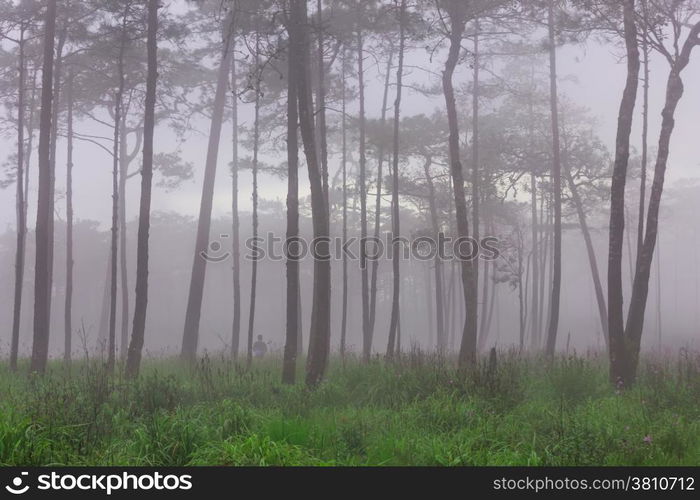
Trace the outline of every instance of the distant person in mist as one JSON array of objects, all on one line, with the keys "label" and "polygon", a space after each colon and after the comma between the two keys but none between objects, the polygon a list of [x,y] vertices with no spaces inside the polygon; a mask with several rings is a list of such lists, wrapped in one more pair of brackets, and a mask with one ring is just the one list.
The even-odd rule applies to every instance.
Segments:
[{"label": "distant person in mist", "polygon": [[267,352],[267,344],[263,340],[262,335],[258,335],[257,340],[253,345],[252,350],[253,356],[256,358],[263,358]]}]

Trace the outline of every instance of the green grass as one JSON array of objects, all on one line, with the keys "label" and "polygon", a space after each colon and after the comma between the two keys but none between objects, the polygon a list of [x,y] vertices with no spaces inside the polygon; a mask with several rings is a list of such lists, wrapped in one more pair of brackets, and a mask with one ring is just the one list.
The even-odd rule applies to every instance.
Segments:
[{"label": "green grass", "polygon": [[647,359],[642,363],[638,385],[622,393],[608,385],[606,360],[597,358],[562,357],[550,364],[536,358],[521,358],[511,353],[501,353],[496,371],[482,366],[468,374],[457,373],[452,363],[414,352],[389,365],[377,360],[364,365],[355,360],[333,359],[326,380],[315,390],[280,384],[281,361],[270,358],[248,370],[222,359],[205,358],[192,368],[174,360],[146,360],[140,378],[132,383],[119,376],[107,377],[99,363],[74,362],[70,374],[56,361],[44,377],[28,376],[24,365],[16,375],[0,364],[0,465],[563,465],[700,465],[700,357],[686,353],[674,359]]}]

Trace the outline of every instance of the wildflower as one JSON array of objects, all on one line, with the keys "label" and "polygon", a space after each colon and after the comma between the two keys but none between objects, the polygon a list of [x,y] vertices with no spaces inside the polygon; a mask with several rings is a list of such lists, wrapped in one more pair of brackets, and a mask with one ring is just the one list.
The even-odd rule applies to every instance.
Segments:
[{"label": "wildflower", "polygon": [[647,444],[652,444],[653,440],[651,435],[647,435],[643,438],[643,442]]}]

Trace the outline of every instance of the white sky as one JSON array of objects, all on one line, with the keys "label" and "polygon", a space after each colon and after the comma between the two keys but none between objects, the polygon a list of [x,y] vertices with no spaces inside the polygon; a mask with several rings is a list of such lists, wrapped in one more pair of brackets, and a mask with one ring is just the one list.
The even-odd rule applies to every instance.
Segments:
[{"label": "white sky", "polygon": [[[617,115],[625,74],[625,61],[620,59],[617,49],[591,41],[585,46],[568,46],[558,51],[560,92],[578,105],[588,107],[599,123],[598,134],[612,152],[614,145]],[[667,183],[671,184],[687,177],[697,177],[700,160],[700,84],[700,50],[696,50],[693,59],[683,75],[686,91],[676,114],[676,127],[672,141]],[[90,144],[78,142],[75,150],[74,190],[76,218],[98,220],[106,227],[111,211],[111,159],[105,152]],[[171,210],[196,216],[199,204],[203,166],[206,153],[206,133],[209,124],[203,119],[195,122],[201,133],[192,135],[183,147],[183,158],[195,164],[195,179],[183,184],[179,190],[168,193],[157,187],[154,192],[153,210]],[[650,147],[655,151],[668,67],[666,61],[655,56],[651,66],[652,78],[650,96]],[[231,156],[230,137],[230,124],[226,124],[222,134],[214,209],[214,217],[230,214],[230,180],[227,166]],[[442,98],[429,99],[407,90],[403,99],[402,115],[429,114],[435,109],[445,109]],[[370,117],[377,117],[381,106],[382,82],[372,65],[368,71],[367,111]],[[15,225],[15,195],[13,187],[0,191],[0,228]],[[286,181],[262,175],[260,185],[261,197],[271,199],[285,197]],[[171,152],[175,147],[175,139],[165,125],[156,129],[156,152]],[[135,217],[138,209],[139,177],[129,180],[127,202],[128,219]],[[246,211],[250,206],[250,175],[242,174],[240,181],[240,209]],[[57,188],[60,193],[65,189],[64,146],[62,141],[58,147]],[[32,168],[29,225],[33,228],[36,199],[36,164]],[[13,138],[0,138],[0,163],[15,150]],[[641,127],[641,106],[638,104],[633,133],[633,145],[640,147]],[[251,119],[253,105],[241,104],[240,119],[242,124]],[[80,132],[93,133],[97,125],[81,121],[75,128]],[[469,73],[464,66],[456,76],[456,83],[469,82]],[[430,68],[439,73],[443,60],[438,54]],[[428,59],[422,54],[412,54],[410,64],[416,64]],[[62,197],[56,201],[59,217],[66,213]],[[301,173],[302,189],[305,189],[306,173]],[[331,170],[336,169],[337,159],[331,157]],[[413,78],[426,78],[423,73],[414,72]],[[348,112],[355,112],[352,105]]]}]

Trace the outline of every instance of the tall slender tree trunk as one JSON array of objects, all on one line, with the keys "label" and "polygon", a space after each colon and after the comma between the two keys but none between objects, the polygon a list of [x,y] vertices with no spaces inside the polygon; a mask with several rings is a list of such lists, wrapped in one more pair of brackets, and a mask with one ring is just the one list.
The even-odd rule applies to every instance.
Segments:
[{"label": "tall slender tree trunk", "polygon": [[128,178],[128,170],[129,162],[127,150],[127,138],[126,121],[127,107],[122,113],[120,129],[119,150],[119,165],[120,163],[118,196],[120,201],[118,209],[119,211],[119,259],[121,302],[120,335],[120,350],[119,348],[120,359],[125,360],[128,347],[128,340],[130,309],[129,299],[128,274],[126,205],[126,185]]},{"label": "tall slender tree trunk", "polygon": [[562,216],[561,189],[561,161],[558,107],[557,72],[556,61],[556,44],[554,20],[554,0],[550,0],[548,11],[550,90],[550,99],[552,134],[553,147],[552,170],[554,221],[553,270],[550,309],[546,347],[547,356],[552,357],[555,351],[559,321],[562,265],[562,231],[561,220]]},{"label": "tall slender tree trunk", "polygon": [[328,153],[326,133],[326,99],[325,76],[326,66],[324,60],[324,49],[322,0],[317,0],[317,31],[318,35],[317,58],[318,85],[317,104],[317,122],[320,159],[322,171],[322,180],[324,192],[326,196],[326,204],[329,205],[328,163]]},{"label": "tall slender tree trunk", "polygon": [[232,108],[232,158],[231,183],[232,193],[232,247],[233,269],[233,307],[231,353],[232,359],[237,360],[240,343],[241,319],[240,252],[240,221],[238,204],[239,192],[239,181],[238,124],[238,90],[235,51],[236,45],[234,37],[235,31],[232,25],[230,42],[231,52],[231,86]]},{"label": "tall slender tree trunk", "polygon": [[[449,51],[442,77],[442,83],[446,104],[449,128],[449,156],[454,196],[458,238],[465,243],[469,237],[469,227],[463,171],[460,159],[459,136],[459,128],[452,77],[460,55],[462,37],[465,27],[467,5],[459,0],[451,0],[447,5],[451,26]],[[462,281],[464,297],[465,319],[459,356],[460,369],[476,362],[477,339],[477,292],[474,279],[474,262],[461,255],[460,260]]]},{"label": "tall slender tree trunk", "polygon": [[291,0],[291,25],[294,36],[291,44],[293,57],[296,62],[295,68],[298,93],[300,128],[308,170],[311,193],[312,223],[315,241],[313,297],[309,341],[309,347],[306,371],[306,384],[312,387],[321,382],[327,366],[330,347],[330,323],[331,271],[329,249],[330,230],[329,225],[329,213],[323,188],[322,173],[316,153],[314,130],[313,105],[311,95],[311,87],[308,76],[310,53],[310,45],[306,28],[308,22],[306,0]]},{"label": "tall slender tree trunk", "polygon": [[395,349],[397,328],[400,320],[400,261],[401,257],[400,228],[399,183],[399,142],[400,118],[405,40],[406,6],[406,0],[401,0],[399,15],[400,32],[397,75],[396,80],[396,96],[394,107],[393,151],[392,184],[392,243],[393,247],[392,258],[393,283],[392,304],[387,351],[386,355],[388,359],[393,358]]},{"label": "tall slender tree trunk", "polygon": [[[479,32],[480,28],[478,17],[474,22],[473,58],[474,56],[473,77],[472,102],[472,164],[471,173],[472,201],[473,237],[478,242],[480,238],[480,206],[479,137],[479,114],[480,72]],[[473,285],[478,291],[479,269],[479,259],[474,262],[473,269]],[[481,300],[486,301],[485,293]]]},{"label": "tall slender tree trunk", "polygon": [[23,22],[20,27],[18,72],[19,76],[18,95],[17,142],[16,205],[17,226],[15,264],[15,275],[13,313],[13,324],[12,328],[10,366],[12,371],[17,371],[17,366],[20,324],[21,320],[22,300],[25,260],[25,249],[27,225],[26,221],[24,179],[25,172],[24,167],[24,155],[25,149],[24,138],[25,94],[26,67],[25,60],[25,26]]},{"label": "tall slender tree trunk", "polygon": [[56,53],[54,61],[53,86],[52,121],[50,145],[50,187],[49,208],[51,215],[49,219],[49,228],[48,232],[49,242],[48,249],[49,253],[48,262],[48,312],[49,330],[51,327],[51,317],[53,293],[53,279],[55,239],[55,201],[56,169],[56,156],[58,137],[58,125],[60,113],[60,104],[61,90],[63,82],[63,52],[67,36],[69,20],[65,20],[57,39],[56,48]]},{"label": "tall slender tree trunk", "polygon": [[184,360],[192,362],[196,359],[204,285],[206,274],[207,261],[205,257],[209,246],[209,242],[214,190],[221,132],[230,66],[231,52],[226,34],[228,24],[232,21],[229,16],[224,24],[223,35],[223,49],[219,68],[210,126],[208,146],[206,159],[195,246],[182,343],[181,356]]},{"label": "tall slender tree trunk", "polygon": [[[346,86],[345,82],[346,76],[346,52],[343,48],[342,66],[341,71],[341,90],[342,94],[341,101],[341,130],[342,138],[341,155],[342,183],[343,209],[342,207],[342,237],[344,246],[347,242],[348,237],[347,196],[348,187],[347,184],[347,118],[346,109],[347,105]],[[342,261],[342,305],[341,322],[340,345],[340,352],[341,358],[345,358],[347,330],[348,300],[348,257],[346,252],[343,252]]]},{"label": "tall slender tree trunk", "polygon": [[625,188],[629,155],[630,136],[637,93],[640,64],[634,8],[634,0],[624,0],[624,34],[627,53],[627,79],[620,106],[617,130],[615,163],[612,174],[608,264],[608,317],[610,372],[610,381],[616,384],[620,383],[625,384],[627,371],[624,367],[626,356],[624,333],[622,275],[622,259],[625,218]]},{"label": "tall slender tree trunk", "polygon": [[[377,174],[375,204],[375,214],[374,235],[375,241],[379,241],[381,226],[381,206],[382,198],[383,166],[385,154],[384,147],[384,142],[380,141],[378,146],[377,165]],[[374,258],[371,263],[370,292],[370,301],[369,322],[370,336],[373,337],[376,319],[377,293],[377,289],[378,271],[380,259]],[[385,76],[380,123],[381,130],[385,129],[388,104],[388,98],[391,70],[393,59],[393,45],[388,56]]]},{"label": "tall slender tree trunk", "polygon": [[[287,128],[287,152],[288,174],[287,209],[287,225],[286,236],[288,245],[299,239],[299,214],[298,169],[299,160],[298,149],[298,102],[296,72],[293,66],[298,63],[291,57],[291,45],[288,58]],[[285,346],[282,379],[284,383],[291,384],[295,383],[299,318],[299,260],[296,254],[296,249],[287,248],[288,253],[286,265],[287,278],[286,287],[286,341]]]},{"label": "tall slender tree trunk", "polygon": [[[532,246],[532,291],[531,314],[531,323],[532,327],[530,347],[533,350],[538,350],[540,346],[541,327],[539,310],[540,308],[539,296],[540,284],[540,267],[539,269],[540,257],[539,244],[540,232],[538,228],[537,199],[537,182],[535,170],[536,163],[532,160],[530,175],[531,206]],[[533,96],[529,96],[529,112],[530,122],[528,125],[528,141],[530,149],[534,148],[534,132],[533,128],[534,112]]]},{"label": "tall slender tree trunk", "polygon": [[[259,224],[258,211],[258,170],[259,136],[260,92],[260,76],[256,80],[255,91],[253,145],[252,174],[253,181],[252,202],[253,206],[252,211],[252,233],[253,241],[257,241]],[[250,368],[252,361],[252,354],[257,288],[258,253],[253,256],[252,262],[249,316],[247,338],[247,364]],[[256,68],[259,67],[259,57],[260,47],[259,30],[256,25],[255,64]]]},{"label": "tall slender tree trunk", "polygon": [[50,268],[49,261],[52,254],[49,247],[52,243],[49,233],[53,216],[50,200],[53,196],[51,178],[52,174],[50,163],[53,95],[52,90],[54,54],[54,42],[56,19],[56,0],[47,0],[44,28],[42,84],[39,147],[39,181],[36,232],[35,287],[33,344],[30,371],[44,373],[47,365],[50,322]]},{"label": "tall slender tree trunk", "polygon": [[[443,275],[443,271],[442,260],[440,256],[440,252],[437,252],[433,261],[434,266],[435,282],[436,327],[436,341],[438,353],[442,355],[445,354],[447,346],[445,334],[445,317]],[[436,242],[440,242],[440,225],[436,200],[435,188],[431,174],[430,168],[432,161],[429,155],[423,165],[424,174],[428,188],[428,194],[430,218],[433,236]]]},{"label": "tall slender tree trunk", "polygon": [[114,110],[113,151],[112,194],[112,217],[110,263],[110,307],[107,368],[110,373],[114,368],[115,363],[116,337],[117,295],[118,277],[118,250],[119,228],[119,208],[120,202],[119,198],[120,156],[120,132],[122,124],[122,109],[125,80],[124,71],[124,56],[126,41],[126,26],[129,6],[127,6],[123,14],[121,38],[119,50],[117,69],[118,75],[118,87],[115,95]]},{"label": "tall slender tree trunk", "polygon": [[73,204],[73,147],[74,131],[73,127],[74,99],[74,82],[75,76],[72,68],[68,80],[67,97],[67,145],[66,168],[66,288],[64,308],[64,362],[70,365],[72,354],[72,321],[73,281],[74,260],[73,253],[73,225],[74,221]]},{"label": "tall slender tree trunk", "polygon": [[[539,283],[540,287],[539,294],[539,321],[541,334],[546,331],[545,317],[545,305],[546,299],[545,294],[546,284],[548,277],[548,270],[547,266],[548,262],[550,248],[551,220],[551,207],[549,203],[547,193],[541,189],[540,209],[539,218],[541,227],[539,240],[540,256],[540,271],[541,271]],[[545,214],[545,205],[548,207]]]},{"label": "tall slender tree trunk", "polygon": [[[36,104],[36,99],[37,87],[36,83],[37,75],[37,68],[35,67],[32,73],[32,93],[29,108],[29,121],[27,127],[28,136],[25,156],[24,189],[24,212],[25,224],[28,219],[30,176],[31,159],[33,150],[34,131]],[[26,232],[25,230],[24,238],[26,242]],[[25,251],[26,249],[26,243],[25,244]]]},{"label": "tall slender tree trunk", "polygon": [[155,121],[155,107],[157,80],[157,37],[159,0],[148,0],[147,59],[147,75],[144,120],[143,155],[143,163],[141,171],[141,194],[139,212],[139,223],[137,241],[137,257],[135,303],[132,335],[128,351],[126,367],[126,376],[132,377],[138,376],[144,341],[148,296],[149,250],[150,215],[153,167],[153,141]]},{"label": "tall slender tree trunk", "polygon": [[[366,128],[365,105],[364,60],[364,43],[360,23],[358,18],[357,42],[358,64],[359,110],[359,179],[360,201],[360,231],[361,235],[360,250],[361,285],[362,313],[362,331],[363,335],[362,350],[363,361],[368,361],[371,355],[372,347],[372,336],[370,330],[369,295],[369,278],[367,266],[367,238],[368,234],[367,217],[367,193],[366,170]],[[357,16],[360,17],[360,11]]]}]

